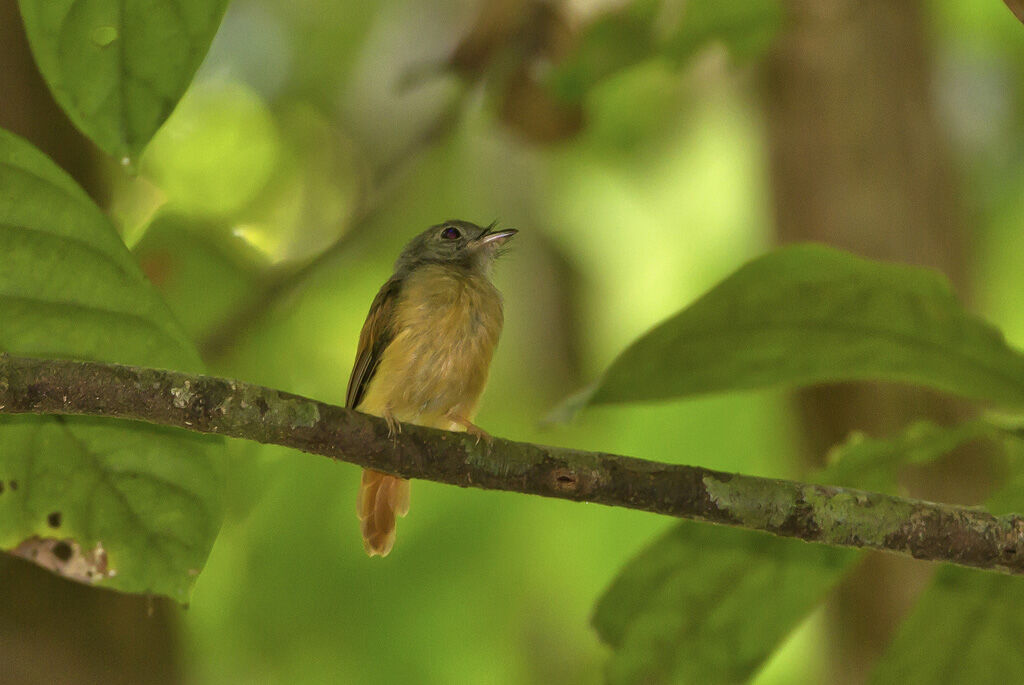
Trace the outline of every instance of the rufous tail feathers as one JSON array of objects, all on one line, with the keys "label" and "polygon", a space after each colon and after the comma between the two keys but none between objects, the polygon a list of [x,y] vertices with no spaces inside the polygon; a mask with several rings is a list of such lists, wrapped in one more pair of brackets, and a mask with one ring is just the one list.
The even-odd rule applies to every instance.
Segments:
[{"label": "rufous tail feathers", "polygon": [[365,469],[362,473],[362,478],[358,496],[357,509],[365,550],[369,556],[387,556],[392,549],[396,534],[396,516],[404,516],[408,513],[410,497],[410,481],[373,470]]}]

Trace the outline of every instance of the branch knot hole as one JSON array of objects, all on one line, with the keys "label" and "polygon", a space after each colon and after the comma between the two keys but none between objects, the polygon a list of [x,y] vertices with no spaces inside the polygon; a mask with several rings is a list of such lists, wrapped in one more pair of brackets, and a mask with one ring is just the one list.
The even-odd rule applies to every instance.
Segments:
[{"label": "branch knot hole", "polygon": [[578,477],[574,471],[566,468],[558,468],[553,473],[554,485],[557,490],[564,491],[574,491],[578,488],[579,481]]}]

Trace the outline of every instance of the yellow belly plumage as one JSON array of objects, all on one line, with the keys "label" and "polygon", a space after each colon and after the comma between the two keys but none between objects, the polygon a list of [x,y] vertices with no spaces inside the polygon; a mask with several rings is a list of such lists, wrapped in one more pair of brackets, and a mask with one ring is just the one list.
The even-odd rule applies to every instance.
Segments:
[{"label": "yellow belly plumage", "polygon": [[[414,424],[450,430],[465,430],[465,423],[473,420],[487,378],[489,365],[502,328],[503,318],[500,294],[485,277],[439,265],[426,265],[415,270],[403,281],[393,318],[394,336],[388,345],[357,409],[364,412]],[[384,556],[390,551],[395,537],[395,514],[403,515],[408,511],[409,482],[370,470],[364,472],[358,507],[367,553]]]}]

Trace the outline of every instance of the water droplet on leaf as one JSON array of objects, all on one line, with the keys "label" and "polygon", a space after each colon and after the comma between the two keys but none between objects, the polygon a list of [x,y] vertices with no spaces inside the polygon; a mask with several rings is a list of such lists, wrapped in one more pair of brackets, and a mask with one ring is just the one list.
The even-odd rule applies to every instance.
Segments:
[{"label": "water droplet on leaf", "polygon": [[138,168],[136,164],[136,160],[129,156],[123,156],[119,161],[121,166],[128,175],[132,177],[136,176],[138,173]]},{"label": "water droplet on leaf", "polygon": [[115,41],[119,37],[118,30],[114,26],[104,25],[94,29],[91,36],[93,43],[100,47],[106,47]]}]

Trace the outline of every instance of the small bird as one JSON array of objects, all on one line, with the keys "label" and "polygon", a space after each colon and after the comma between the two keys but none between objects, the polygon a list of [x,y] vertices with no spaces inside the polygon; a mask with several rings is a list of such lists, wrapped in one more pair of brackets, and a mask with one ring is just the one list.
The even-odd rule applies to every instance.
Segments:
[{"label": "small bird", "polygon": [[[518,232],[514,229],[495,230],[495,223],[485,228],[469,222],[452,220],[433,226],[409,241],[395,264],[394,273],[375,297],[363,327],[346,395],[346,407],[385,418],[392,436],[402,430],[399,421],[448,430],[462,430],[483,439],[490,437],[472,423],[488,374],[489,365],[503,326],[502,298],[489,279],[493,263],[507,241]],[[364,469],[356,507],[366,551],[370,556],[389,554],[395,541],[396,516],[405,516],[409,509],[410,481],[374,470]]]}]

